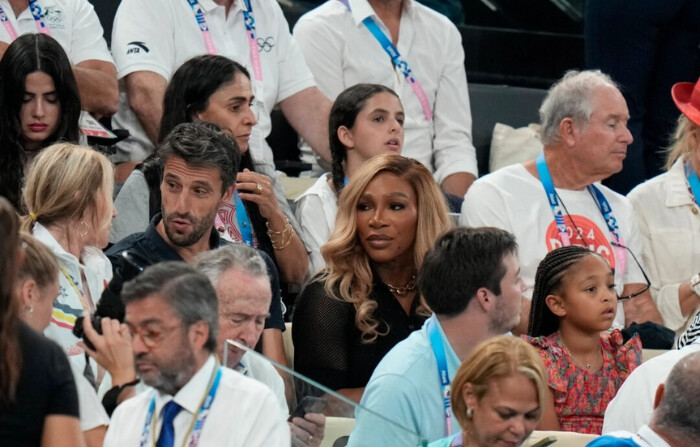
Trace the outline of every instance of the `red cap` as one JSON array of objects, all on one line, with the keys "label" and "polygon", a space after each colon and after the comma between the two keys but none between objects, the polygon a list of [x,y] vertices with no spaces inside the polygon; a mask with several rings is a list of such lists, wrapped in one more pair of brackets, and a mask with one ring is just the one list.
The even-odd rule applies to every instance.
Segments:
[{"label": "red cap", "polygon": [[687,82],[681,82],[674,84],[671,91],[672,97],[676,105],[681,112],[696,125],[700,126],[700,79],[697,83]]}]

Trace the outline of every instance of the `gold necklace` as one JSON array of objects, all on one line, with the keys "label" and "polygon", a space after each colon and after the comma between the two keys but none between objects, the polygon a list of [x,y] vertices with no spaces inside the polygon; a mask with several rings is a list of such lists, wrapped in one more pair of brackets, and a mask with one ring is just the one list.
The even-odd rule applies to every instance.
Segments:
[{"label": "gold necklace", "polygon": [[405,295],[410,292],[414,291],[416,288],[416,284],[415,282],[416,276],[414,273],[409,280],[404,286],[400,287],[395,286],[383,280],[383,282],[389,289],[392,294],[401,296]]},{"label": "gold necklace", "polygon": [[592,370],[592,364],[590,363],[583,363],[579,362],[573,354],[565,344],[560,332],[559,333],[559,338],[561,341],[562,345],[566,350],[571,358],[579,367],[583,367],[585,364],[585,368],[589,370]]}]

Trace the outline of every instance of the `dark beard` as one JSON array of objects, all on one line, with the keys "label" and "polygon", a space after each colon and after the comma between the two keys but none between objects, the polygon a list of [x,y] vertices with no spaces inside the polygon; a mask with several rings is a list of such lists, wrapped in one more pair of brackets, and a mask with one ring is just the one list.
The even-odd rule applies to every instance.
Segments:
[{"label": "dark beard", "polygon": [[177,213],[172,213],[168,215],[163,214],[163,224],[165,232],[169,239],[175,246],[182,247],[188,247],[193,245],[208,233],[214,225],[214,219],[218,209],[218,208],[207,215],[199,219],[194,219],[190,217],[184,217],[192,223],[192,231],[188,234],[178,234],[170,229],[168,223],[170,219],[179,218],[183,218],[182,215],[178,215]]}]

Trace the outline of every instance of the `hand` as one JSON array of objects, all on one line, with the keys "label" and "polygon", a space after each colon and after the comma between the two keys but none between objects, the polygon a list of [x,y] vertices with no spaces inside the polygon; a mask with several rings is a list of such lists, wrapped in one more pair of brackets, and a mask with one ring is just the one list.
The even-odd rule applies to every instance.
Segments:
[{"label": "hand", "polygon": [[105,317],[101,321],[103,335],[98,334],[92,326],[91,319],[87,316],[83,319],[85,336],[92,342],[96,349],[92,350],[86,346],[84,342],[78,343],[97,363],[108,371],[112,377],[112,384],[119,385],[135,380],[136,376],[132,346],[132,336],[126,324],[120,324],[118,320]]},{"label": "hand", "polygon": [[[238,173],[236,187],[242,200],[247,200],[257,204],[261,215],[264,219],[268,220],[276,214],[282,215],[269,177],[265,175],[253,172],[245,168],[243,171]],[[273,227],[273,229],[280,231],[285,227],[281,224],[279,228]]]},{"label": "hand", "polygon": [[322,414],[316,413],[307,413],[303,418],[295,417],[292,421],[288,423],[290,427],[292,442],[292,447],[319,447],[324,438],[326,417]]}]

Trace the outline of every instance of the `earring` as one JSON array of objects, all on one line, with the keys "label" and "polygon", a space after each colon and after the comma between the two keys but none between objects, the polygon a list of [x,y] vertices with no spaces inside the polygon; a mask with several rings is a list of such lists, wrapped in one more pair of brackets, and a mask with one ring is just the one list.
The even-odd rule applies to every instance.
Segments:
[{"label": "earring", "polygon": [[28,314],[31,314],[33,311],[33,307],[30,305],[31,306],[27,306],[24,308],[24,312]]},{"label": "earring", "polygon": [[472,419],[473,416],[473,412],[471,408],[467,408],[466,412],[466,416],[468,419]]}]

